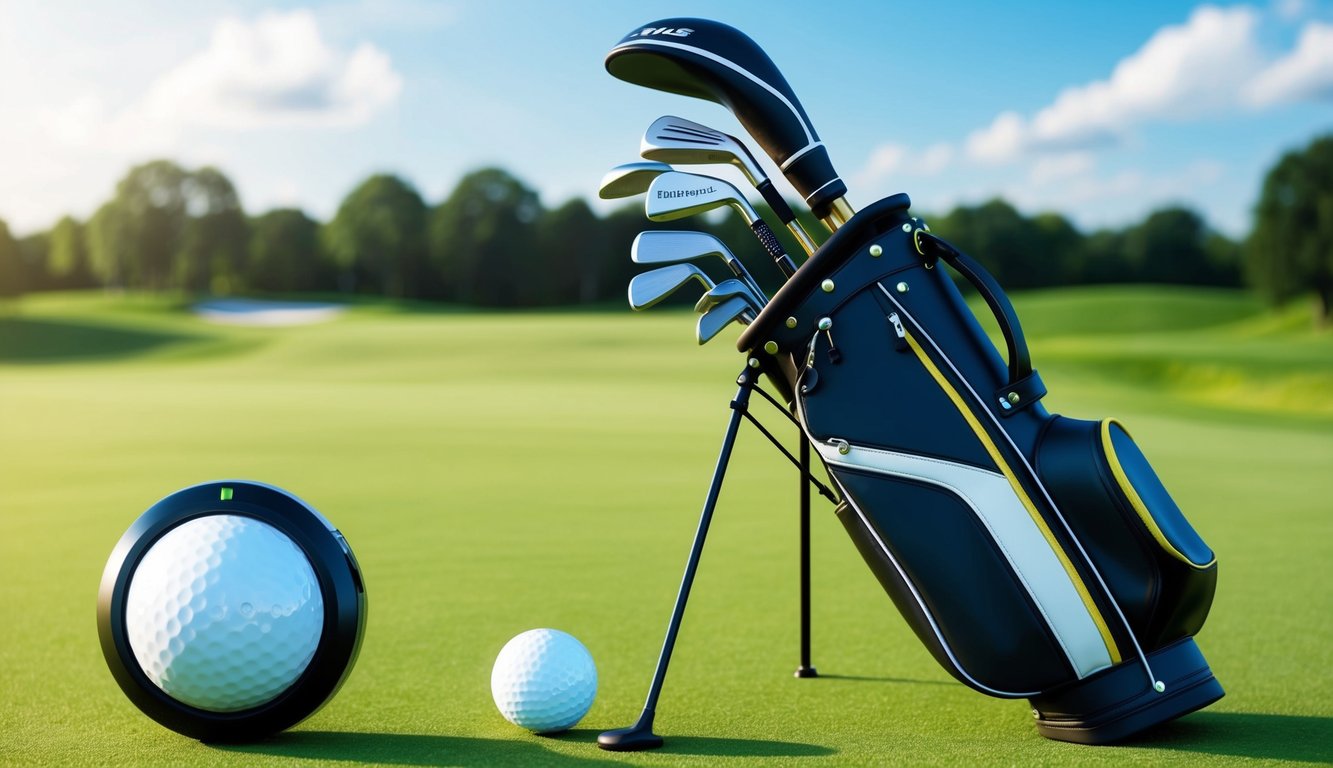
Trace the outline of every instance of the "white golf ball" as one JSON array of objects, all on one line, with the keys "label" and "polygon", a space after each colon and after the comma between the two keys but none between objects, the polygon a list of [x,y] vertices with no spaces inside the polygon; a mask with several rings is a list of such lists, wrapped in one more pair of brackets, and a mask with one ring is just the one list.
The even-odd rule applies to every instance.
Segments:
[{"label": "white golf ball", "polygon": [[520,634],[509,641],[500,652],[493,667],[491,686],[494,701],[502,715],[512,723],[533,732],[546,733],[569,729],[585,716],[592,704],[597,690],[597,671],[590,653],[577,639],[566,633],[551,629],[533,629]]},{"label": "white golf ball", "polygon": [[183,703],[208,711],[233,712],[258,706],[276,698],[304,672],[318,647],[324,622],[322,594],[308,558],[290,538],[269,524],[240,515],[211,515],[190,520],[172,529],[151,545],[133,573],[126,597],[125,617],[128,640],[142,671],[163,691]]}]

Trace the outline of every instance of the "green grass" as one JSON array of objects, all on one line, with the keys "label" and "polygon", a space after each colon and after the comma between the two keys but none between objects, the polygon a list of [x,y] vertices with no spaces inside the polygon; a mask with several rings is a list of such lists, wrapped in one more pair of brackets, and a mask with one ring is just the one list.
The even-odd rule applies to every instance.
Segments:
[{"label": "green grass", "polygon": [[[826,678],[796,681],[795,474],[754,432],[742,432],[661,702],[657,729],[670,739],[664,751],[617,757],[594,747],[596,732],[632,722],[642,701],[725,421],[739,363],[729,334],[697,349],[686,313],[446,313],[363,306],[326,325],[282,329],[220,328],[193,319],[172,302],[124,297],[59,296],[30,299],[0,321],[0,592],[7,642],[0,644],[0,762],[68,765],[217,764],[559,765],[621,761],[649,765],[886,764],[1271,764],[1333,761],[1333,337],[1304,330],[1302,314],[1271,315],[1232,293],[1092,289],[1033,294],[1017,300],[1055,410],[1082,417],[1117,416],[1127,423],[1221,563],[1218,597],[1199,642],[1229,695],[1221,702],[1128,746],[1088,749],[1037,737],[1025,703],[990,699],[953,682],[916,641],[822,502],[814,518],[815,663]],[[329,706],[287,734],[244,747],[205,746],[162,729],[135,710],[107,673],[96,638],[93,604],[103,565],[119,535],[152,501],[182,486],[221,477],[250,477],[286,487],[315,504],[342,528],[364,567],[371,603],[367,635],[357,669]],[[532,737],[502,721],[489,699],[489,666],[507,638],[539,625],[563,628],[581,638],[598,660],[599,699],[578,730],[559,738]]]}]

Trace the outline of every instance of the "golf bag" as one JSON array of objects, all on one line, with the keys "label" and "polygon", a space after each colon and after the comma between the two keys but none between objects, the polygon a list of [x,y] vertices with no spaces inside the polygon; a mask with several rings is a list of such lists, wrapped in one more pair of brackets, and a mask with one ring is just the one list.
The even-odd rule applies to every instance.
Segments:
[{"label": "golf bag", "polygon": [[[1018,318],[1000,286],[979,264],[934,235],[910,213],[907,195],[896,195],[861,210],[825,242],[742,334],[738,344],[789,397],[802,428],[841,492],[836,514],[890,597],[937,661],[958,680],[990,696],[1030,699],[1039,731],[1050,738],[1087,743],[1109,742],[1207,705],[1224,695],[1193,639],[1206,618],[1216,588],[1215,556],[1182,515],[1125,427],[1113,419],[1087,421],[1051,414],[1040,403],[1047,390],[1032,365]],[[1002,359],[963,300],[951,272],[973,285],[997,319],[1008,357]]]}]

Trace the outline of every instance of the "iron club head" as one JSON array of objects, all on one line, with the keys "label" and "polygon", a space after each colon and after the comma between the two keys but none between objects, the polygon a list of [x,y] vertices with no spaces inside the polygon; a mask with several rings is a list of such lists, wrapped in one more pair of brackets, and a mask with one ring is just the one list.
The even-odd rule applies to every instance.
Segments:
[{"label": "iron club head", "polygon": [[755,310],[746,298],[740,295],[736,295],[713,307],[699,317],[696,327],[696,339],[700,345],[706,343],[719,333],[725,326],[738,319],[743,319],[748,312],[753,318]]},{"label": "iron club head", "polygon": [[671,265],[636,275],[629,283],[628,292],[629,303],[633,309],[640,311],[655,305],[692,280],[698,280],[706,291],[714,287],[713,281],[695,265],[684,263]]},{"label": "iron club head", "polygon": [[651,161],[638,161],[615,166],[603,176],[599,189],[599,197],[603,199],[617,199],[629,197],[645,192],[654,178],[663,173],[672,171],[672,167],[666,163]]},{"label": "iron club head", "polygon": [[698,214],[724,206],[730,206],[743,216],[747,224],[753,225],[760,220],[755,210],[735,186],[723,180],[703,175],[672,171],[655,176],[648,188],[645,203],[645,212],[649,219],[656,221],[670,221]]}]

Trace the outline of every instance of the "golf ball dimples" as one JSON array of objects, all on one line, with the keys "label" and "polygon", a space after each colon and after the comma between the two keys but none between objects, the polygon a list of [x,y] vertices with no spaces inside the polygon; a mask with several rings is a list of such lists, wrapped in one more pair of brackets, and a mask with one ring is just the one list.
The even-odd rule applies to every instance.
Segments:
[{"label": "golf ball dimples", "polygon": [[324,627],[323,602],[317,579],[305,554],[290,538],[269,524],[244,516],[214,515],[192,519],[170,530],[148,548],[133,574],[126,598],[126,628],[130,646],[143,672],[168,695],[192,707],[217,712],[234,712],[261,705],[276,698],[300,676],[312,659]]},{"label": "golf ball dimples", "polygon": [[539,733],[565,730],[576,724],[590,709],[597,691],[597,671],[590,653],[577,639],[566,633],[551,629],[534,629],[520,634],[508,642],[501,651],[493,668],[491,683],[493,698],[502,715],[515,725]]}]

